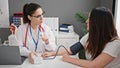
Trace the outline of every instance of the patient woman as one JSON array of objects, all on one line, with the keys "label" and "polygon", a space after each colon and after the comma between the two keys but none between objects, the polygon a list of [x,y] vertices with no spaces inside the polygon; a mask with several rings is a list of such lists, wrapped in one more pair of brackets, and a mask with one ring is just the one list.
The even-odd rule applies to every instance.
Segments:
[{"label": "patient woman", "polygon": [[[28,3],[24,5],[23,10],[23,23],[25,24],[20,25],[16,31],[15,33],[16,41],[17,43],[18,41],[17,45],[20,46],[20,50],[21,56],[25,56],[30,58],[29,59],[30,63],[34,63],[34,56],[38,56],[38,54],[43,52],[46,51],[54,51],[56,49],[55,38],[53,33],[49,27],[43,23],[42,24],[43,18],[43,16],[44,12],[42,8],[39,4],[33,3]],[[15,29],[14,27],[13,31]],[[13,25],[12,26],[13,28]]]},{"label": "patient woman", "polygon": [[[92,10],[89,15],[87,21],[86,19],[87,28],[89,32],[84,36],[82,37],[80,41],[69,48],[68,49],[67,48],[68,52],[64,50],[60,50],[58,53],[58,55],[62,55],[63,57],[62,56],[63,61],[71,63],[79,66],[85,68],[120,68],[120,42],[114,23],[115,25],[112,14],[108,8],[102,7],[98,7],[93,9]],[[84,48],[85,50],[86,61],[85,59],[80,59],[74,58],[69,56],[69,54],[75,54],[77,53],[82,49]],[[41,55],[45,58],[45,57],[54,56],[56,52],[45,52]]]}]

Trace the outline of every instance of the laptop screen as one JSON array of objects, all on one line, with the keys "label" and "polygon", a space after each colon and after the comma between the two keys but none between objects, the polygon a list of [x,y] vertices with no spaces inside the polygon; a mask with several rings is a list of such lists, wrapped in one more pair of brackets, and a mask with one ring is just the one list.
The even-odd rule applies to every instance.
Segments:
[{"label": "laptop screen", "polygon": [[18,46],[0,46],[0,65],[18,65],[22,64],[20,53],[19,48]]}]

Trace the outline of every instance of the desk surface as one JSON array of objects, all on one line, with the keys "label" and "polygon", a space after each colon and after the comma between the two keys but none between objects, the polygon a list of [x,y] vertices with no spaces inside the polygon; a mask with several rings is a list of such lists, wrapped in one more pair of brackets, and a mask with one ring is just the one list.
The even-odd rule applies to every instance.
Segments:
[{"label": "desk surface", "polygon": [[57,56],[55,59],[47,60],[43,60],[43,62],[38,64],[33,64],[29,63],[28,59],[26,59],[22,65],[0,65],[0,68],[81,68],[77,66],[66,62],[62,61],[61,56]]}]

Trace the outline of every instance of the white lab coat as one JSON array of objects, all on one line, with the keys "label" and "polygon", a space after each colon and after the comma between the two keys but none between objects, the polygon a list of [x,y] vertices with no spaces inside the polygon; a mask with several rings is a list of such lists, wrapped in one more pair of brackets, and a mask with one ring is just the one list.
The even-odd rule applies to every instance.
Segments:
[{"label": "white lab coat", "polygon": [[[36,47],[34,42],[31,36],[30,31],[30,26],[28,29],[26,43],[26,47],[23,46],[23,44],[25,40],[26,28],[27,30],[28,23],[26,24],[20,25],[18,29],[16,30],[15,35],[17,44],[15,45],[18,45],[20,48],[20,52],[21,56],[28,56],[31,51],[35,51],[35,47]],[[43,33],[41,30],[40,34],[43,34],[48,37],[49,41],[49,44],[46,45],[45,42],[41,39],[41,35],[38,43],[38,46],[36,52],[41,53],[39,52],[48,51],[52,51],[56,50],[56,46],[55,39],[53,32],[51,30],[47,25],[43,24],[41,26],[43,27],[44,31]],[[36,39],[37,39],[37,37],[35,38],[35,34],[33,34],[33,37]]]}]

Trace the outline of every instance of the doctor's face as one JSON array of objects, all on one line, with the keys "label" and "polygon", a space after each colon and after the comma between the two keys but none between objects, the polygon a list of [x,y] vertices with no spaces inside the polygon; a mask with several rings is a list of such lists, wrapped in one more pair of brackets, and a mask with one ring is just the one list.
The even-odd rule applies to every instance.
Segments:
[{"label": "doctor's face", "polygon": [[31,22],[33,25],[33,23],[37,25],[40,25],[42,23],[43,17],[44,12],[43,11],[41,8],[38,8],[30,17]]}]

